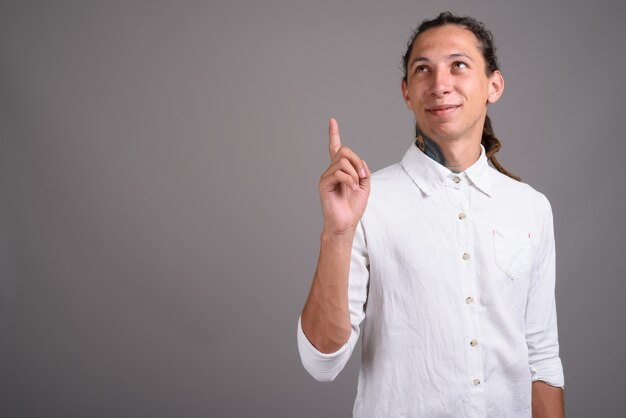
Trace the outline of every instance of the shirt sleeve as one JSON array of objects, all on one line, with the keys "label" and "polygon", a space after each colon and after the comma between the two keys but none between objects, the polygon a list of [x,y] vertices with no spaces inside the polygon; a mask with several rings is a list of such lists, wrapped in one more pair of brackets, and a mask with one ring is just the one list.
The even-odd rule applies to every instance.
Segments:
[{"label": "shirt sleeve", "polygon": [[526,326],[526,338],[532,382],[540,380],[553,386],[564,388],[564,378],[562,364],[559,354],[556,305],[555,298],[555,244],[552,208],[545,195],[541,195],[542,204],[539,212],[542,217],[540,234],[536,245],[527,301],[525,320]]},{"label": "shirt sleeve", "polygon": [[369,257],[367,251],[364,229],[361,220],[357,227],[352,247],[348,283],[348,300],[351,323],[351,334],[346,344],[333,353],[323,353],[317,350],[314,345],[310,342],[302,330],[300,318],[298,319],[297,332],[297,341],[299,353],[304,367],[316,380],[323,382],[333,381],[345,366],[349,359],[358,340],[360,332],[359,326],[365,316],[365,303],[367,299],[367,289],[369,278]]}]

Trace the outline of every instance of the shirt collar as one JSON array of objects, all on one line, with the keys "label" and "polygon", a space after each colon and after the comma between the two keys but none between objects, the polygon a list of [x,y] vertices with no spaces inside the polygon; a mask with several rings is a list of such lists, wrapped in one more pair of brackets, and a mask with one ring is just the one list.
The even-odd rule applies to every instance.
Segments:
[{"label": "shirt collar", "polygon": [[467,177],[470,183],[490,197],[492,196],[492,188],[489,176],[489,167],[487,158],[485,152],[484,146],[480,143],[481,153],[477,161],[475,162],[462,173],[455,173],[426,155],[413,142],[410,147],[406,152],[401,162],[402,166],[409,176],[422,192],[429,196],[441,188],[440,186],[453,184],[454,177]]}]

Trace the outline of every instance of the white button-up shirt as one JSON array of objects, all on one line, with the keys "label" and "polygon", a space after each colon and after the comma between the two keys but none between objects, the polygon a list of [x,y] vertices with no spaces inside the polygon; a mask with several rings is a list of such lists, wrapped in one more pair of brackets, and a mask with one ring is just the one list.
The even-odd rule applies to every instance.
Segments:
[{"label": "white button-up shirt", "polygon": [[555,256],[552,210],[546,197],[526,184],[513,180],[489,166],[482,144],[480,158],[462,173],[453,173],[411,145],[401,161],[373,174],[369,201],[354,238],[349,273],[349,307],[352,329],[348,342],[335,353],[322,354],[308,341],[298,320],[298,346],[303,365],[318,381],[331,381],[343,369],[357,342],[363,322],[362,358],[353,417],[531,417],[531,381],[541,380],[553,386],[564,387],[564,380],[559,351],[555,297]]}]

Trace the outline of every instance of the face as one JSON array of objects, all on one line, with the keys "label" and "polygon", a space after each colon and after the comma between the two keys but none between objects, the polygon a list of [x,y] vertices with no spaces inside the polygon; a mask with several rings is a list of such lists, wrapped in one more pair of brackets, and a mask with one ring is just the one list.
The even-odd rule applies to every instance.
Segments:
[{"label": "face", "polygon": [[495,103],[502,93],[504,85],[501,72],[495,71],[488,77],[485,70],[486,64],[479,48],[479,41],[472,32],[460,26],[454,25],[446,25],[427,30],[418,36],[414,43],[407,66],[407,81],[402,82],[403,95],[408,108],[413,111],[419,127],[426,135],[437,142],[463,140],[480,143],[483,125],[489,103]]}]

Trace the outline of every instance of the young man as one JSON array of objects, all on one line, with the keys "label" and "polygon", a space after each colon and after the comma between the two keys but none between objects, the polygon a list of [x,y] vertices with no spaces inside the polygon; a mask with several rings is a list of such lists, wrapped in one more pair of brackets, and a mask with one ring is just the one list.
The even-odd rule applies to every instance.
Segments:
[{"label": "young man", "polygon": [[354,417],[509,417],[563,417],[563,376],[559,352],[555,300],[555,261],[552,213],[548,199],[507,172],[493,157],[501,145],[492,130],[486,107],[500,99],[504,86],[490,32],[477,20],[444,13],[433,20],[423,22],[413,35],[403,60],[405,73],[402,85],[403,99],[416,118],[416,139],[400,162],[372,175],[367,165],[356,153],[341,144],[336,120],[330,120],[329,137],[330,165],[319,181],[324,221],[317,271],[298,325],[298,347],[305,368],[319,381],[332,381],[347,362],[358,339],[363,321],[363,350]]}]

